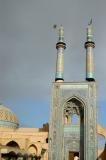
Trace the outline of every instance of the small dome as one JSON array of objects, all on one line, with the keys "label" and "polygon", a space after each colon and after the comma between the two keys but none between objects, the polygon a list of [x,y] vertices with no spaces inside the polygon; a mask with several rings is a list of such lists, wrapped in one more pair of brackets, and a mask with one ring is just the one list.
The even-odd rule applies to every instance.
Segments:
[{"label": "small dome", "polygon": [[18,128],[19,124],[19,122],[16,116],[10,109],[6,107],[1,104],[0,105],[0,127],[16,128]]}]

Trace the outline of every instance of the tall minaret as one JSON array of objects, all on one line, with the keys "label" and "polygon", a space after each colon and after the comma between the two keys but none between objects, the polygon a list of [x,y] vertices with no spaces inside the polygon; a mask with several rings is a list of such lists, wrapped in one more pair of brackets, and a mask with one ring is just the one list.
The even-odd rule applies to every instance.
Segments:
[{"label": "tall minaret", "polygon": [[92,18],[89,24],[88,23],[87,32],[87,42],[85,43],[86,53],[86,80],[91,81],[95,81],[94,76],[94,68],[93,53],[93,49],[95,46],[95,42],[94,44],[93,39],[92,24]]},{"label": "tall minaret", "polygon": [[59,37],[58,41],[56,45],[57,53],[56,67],[55,82],[63,82],[64,80],[63,76],[64,64],[64,49],[66,48],[66,44],[64,42],[64,30],[63,26],[60,26],[59,31]]}]

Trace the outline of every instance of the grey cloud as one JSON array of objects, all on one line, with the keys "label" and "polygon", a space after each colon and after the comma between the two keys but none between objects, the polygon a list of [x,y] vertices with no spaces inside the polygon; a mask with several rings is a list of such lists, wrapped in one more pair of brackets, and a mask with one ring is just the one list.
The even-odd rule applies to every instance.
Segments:
[{"label": "grey cloud", "polygon": [[16,97],[20,98],[25,97],[33,97],[37,96],[41,98],[45,95],[50,97],[50,85],[53,80],[54,82],[55,71],[55,67],[56,53],[55,44],[57,40],[57,32],[53,30],[53,24],[63,25],[65,29],[65,37],[67,45],[67,48],[64,55],[65,57],[65,71],[64,75],[67,82],[68,81],[75,80],[76,81],[85,79],[85,54],[84,43],[86,40],[86,27],[91,17],[93,18],[94,34],[94,39],[96,43],[96,47],[94,51],[95,59],[95,73],[98,87],[99,102],[102,98],[106,103],[105,89],[106,91],[106,74],[105,70],[106,66],[105,62],[106,56],[105,52],[106,52],[105,44],[106,40],[106,23],[105,21],[106,13],[105,9],[106,3],[104,0],[99,1],[95,0],[88,0],[90,1],[80,0],[81,1],[76,0],[72,1],[68,0],[52,0],[54,1],[47,0],[43,1],[39,0],[17,0],[0,0],[0,94],[1,100],[5,101],[8,98]]}]

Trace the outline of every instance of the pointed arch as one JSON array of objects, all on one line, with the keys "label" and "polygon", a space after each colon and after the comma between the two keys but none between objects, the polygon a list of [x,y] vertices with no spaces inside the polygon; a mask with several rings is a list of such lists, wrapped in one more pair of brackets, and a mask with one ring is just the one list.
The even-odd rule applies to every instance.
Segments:
[{"label": "pointed arch", "polygon": [[71,122],[70,116],[72,119],[72,115],[74,115],[74,114],[79,117],[81,117],[81,121],[84,117],[84,112],[85,104],[83,100],[81,100],[83,99],[76,96],[73,96],[69,98],[65,101],[63,109],[64,111],[63,110],[64,118],[64,122],[68,123]]},{"label": "pointed arch", "polygon": [[28,151],[30,155],[37,155],[38,150],[36,146],[37,145],[32,144],[28,147]]},{"label": "pointed arch", "polygon": [[106,138],[106,130],[98,124],[97,126],[98,132],[98,133],[102,135]]},{"label": "pointed arch", "polygon": [[98,149],[102,149],[103,150],[105,146],[106,142],[106,139],[104,135],[100,134],[98,134]]},{"label": "pointed arch", "polygon": [[86,106],[85,102],[83,98],[79,96],[74,95],[68,98],[64,101],[64,106],[68,101],[72,101],[70,100],[75,99],[81,103],[84,108]]},{"label": "pointed arch", "polygon": [[17,155],[14,151],[11,151],[10,150],[9,155],[13,157]]},{"label": "pointed arch", "polygon": [[[64,125],[64,135],[66,136],[65,140],[66,146],[67,144],[69,148],[69,152],[72,151],[73,151],[73,147],[71,143],[68,144],[69,139],[67,142],[67,131],[71,133],[68,133],[68,134],[79,135],[80,137],[79,145],[78,149],[76,146],[76,150],[81,153],[82,156],[81,159],[84,159],[83,154],[84,156],[84,134],[85,136],[84,132],[86,131],[84,131],[85,115],[85,104],[83,100],[82,99],[82,98],[75,96],[71,96],[73,97],[70,97],[65,101],[63,109],[63,116],[64,122],[66,121],[67,123],[63,123]],[[67,117],[67,121],[66,119]],[[80,147],[80,151],[79,149]],[[73,143],[73,140],[72,141]],[[77,144],[77,141],[76,142]]]},{"label": "pointed arch", "polygon": [[19,144],[15,141],[11,140],[13,141],[9,141],[6,145],[7,146],[16,148],[20,148]]}]

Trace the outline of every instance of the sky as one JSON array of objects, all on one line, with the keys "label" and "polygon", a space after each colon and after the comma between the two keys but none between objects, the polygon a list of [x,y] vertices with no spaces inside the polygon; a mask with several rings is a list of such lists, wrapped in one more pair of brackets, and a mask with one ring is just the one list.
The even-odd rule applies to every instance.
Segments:
[{"label": "sky", "polygon": [[106,14],[106,1],[104,0],[35,0],[0,0],[0,102],[15,112],[20,122],[20,126],[29,127],[41,127],[43,123],[49,122],[50,105],[51,89],[51,85],[55,78],[56,51],[55,46],[58,36],[57,31],[52,28],[55,23],[58,26],[63,25],[65,32],[65,41],[67,45],[64,55],[65,64],[64,71],[64,77],[65,81],[81,81],[85,80],[85,60],[86,52],[84,48],[84,44],[86,40],[86,27],[92,17],[93,21],[94,39],[96,46],[94,50],[95,72],[95,77],[97,85],[97,100],[98,116],[98,120],[101,125],[106,128],[106,59],[106,20],[105,22]]}]

